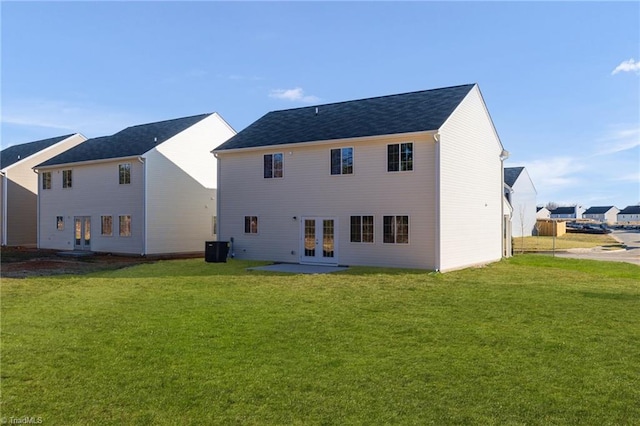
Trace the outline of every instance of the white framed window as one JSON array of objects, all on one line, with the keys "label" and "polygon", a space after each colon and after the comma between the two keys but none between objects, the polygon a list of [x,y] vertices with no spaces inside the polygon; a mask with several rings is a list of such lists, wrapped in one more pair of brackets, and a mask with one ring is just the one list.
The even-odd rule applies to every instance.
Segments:
[{"label": "white framed window", "polygon": [[45,190],[50,190],[52,187],[52,180],[51,182],[52,177],[51,172],[43,172],[42,175],[42,189]]},{"label": "white framed window", "polygon": [[363,216],[350,216],[350,241],[354,243],[374,243],[374,216],[370,215]]},{"label": "white framed window", "polygon": [[105,216],[101,216],[101,235],[104,236],[112,236],[113,234],[113,217],[109,215]]},{"label": "white framed window", "polygon": [[258,217],[256,216],[245,216],[244,221],[244,230],[245,234],[257,234],[258,232]]},{"label": "white framed window", "polygon": [[70,170],[63,170],[62,173],[62,187],[65,188],[71,188],[72,186],[72,170],[68,169]]},{"label": "white framed window", "polygon": [[56,229],[59,231],[63,231],[64,229],[64,216],[56,216]]},{"label": "white framed window", "polygon": [[131,182],[131,163],[124,163],[118,165],[119,171],[119,184],[130,184]]},{"label": "white framed window", "polygon": [[345,148],[331,149],[331,153],[330,157],[331,163],[331,175],[338,175],[353,174],[353,159],[354,149],[351,147],[347,147]]},{"label": "white framed window", "polygon": [[275,153],[273,154],[268,154],[264,155],[263,160],[263,178],[283,178],[284,158],[283,153]]},{"label": "white framed window", "polygon": [[120,215],[119,218],[119,236],[123,237],[127,237],[131,236],[131,215]]},{"label": "white framed window", "polygon": [[391,144],[387,145],[387,172],[409,171],[413,171],[413,143],[409,142],[405,143]]},{"label": "white framed window", "polygon": [[383,216],[383,243],[394,244],[409,244],[409,216],[403,215],[399,215],[397,216]]}]

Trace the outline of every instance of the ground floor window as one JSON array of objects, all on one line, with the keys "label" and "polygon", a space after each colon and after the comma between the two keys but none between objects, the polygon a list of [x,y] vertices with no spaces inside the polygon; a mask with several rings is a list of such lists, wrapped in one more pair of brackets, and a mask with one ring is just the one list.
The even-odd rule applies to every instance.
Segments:
[{"label": "ground floor window", "polygon": [[64,217],[62,216],[56,216],[56,228],[59,232],[60,231],[64,230]]},{"label": "ground floor window", "polygon": [[112,236],[113,220],[112,216],[101,216],[101,235],[104,236]]},{"label": "ground floor window", "polygon": [[409,240],[409,216],[383,216],[383,243],[400,244],[408,244]]},{"label": "ground floor window", "polygon": [[120,215],[119,218],[119,236],[131,236],[131,216],[129,215]]},{"label": "ground floor window", "polygon": [[247,234],[257,234],[258,232],[258,217],[256,216],[245,216],[245,226],[244,226],[246,235]]},{"label": "ground floor window", "polygon": [[358,243],[374,243],[374,220],[373,216],[351,216],[350,221],[350,241]]}]

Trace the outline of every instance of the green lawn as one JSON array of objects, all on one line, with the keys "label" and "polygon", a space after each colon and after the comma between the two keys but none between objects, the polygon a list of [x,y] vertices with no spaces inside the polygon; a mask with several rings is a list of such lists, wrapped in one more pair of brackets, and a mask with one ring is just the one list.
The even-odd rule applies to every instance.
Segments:
[{"label": "green lawn", "polygon": [[443,274],[420,271],[356,268],[341,274],[307,276],[245,271],[247,262],[212,264],[196,259],[161,262],[91,275],[14,280],[2,279],[1,391],[3,419],[37,417],[45,424],[190,424],[309,425],[332,424],[625,425],[640,424],[640,269],[637,265],[523,255],[485,267]]}]

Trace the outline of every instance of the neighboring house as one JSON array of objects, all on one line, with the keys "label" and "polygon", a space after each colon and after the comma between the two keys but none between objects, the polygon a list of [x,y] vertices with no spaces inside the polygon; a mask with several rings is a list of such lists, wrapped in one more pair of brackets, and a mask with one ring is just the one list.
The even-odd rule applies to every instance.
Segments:
[{"label": "neighboring house", "polygon": [[18,246],[35,247],[37,243],[37,209],[38,177],[32,169],[35,165],[47,160],[87,140],[83,135],[76,133],[8,147],[0,152],[0,198],[1,202],[0,213],[0,240],[2,246]]},{"label": "neighboring house", "polygon": [[615,224],[617,221],[617,216],[620,210],[614,206],[598,206],[594,207],[591,207],[584,212],[582,218],[589,219],[603,223],[610,224]]},{"label": "neighboring house", "polygon": [[550,217],[551,211],[549,210],[545,207],[536,207],[536,218],[539,219],[549,219]]},{"label": "neighboring house", "polygon": [[633,206],[628,206],[622,210],[617,214],[617,223],[620,225],[636,225],[640,224],[640,205],[631,205]]},{"label": "neighboring house", "polygon": [[512,218],[512,237],[532,236],[535,229],[536,223],[536,200],[537,192],[527,171],[524,167],[509,167],[504,169],[504,177],[505,185],[509,190],[505,194],[513,209]]},{"label": "neighboring house", "polygon": [[236,133],[217,113],[212,113],[129,127],[111,136],[90,139],[81,145],[37,166],[40,182],[38,243],[40,248],[147,255],[198,252],[204,251],[206,240],[215,240],[216,226],[216,161],[210,150]]},{"label": "neighboring house", "polygon": [[550,219],[575,219],[582,218],[582,214],[584,211],[584,207],[576,205],[574,206],[562,207],[558,207],[550,211]]},{"label": "neighboring house", "polygon": [[509,154],[503,149],[477,84],[445,88],[270,112],[214,150],[218,159],[220,240],[232,241],[232,254],[237,258],[299,263],[338,265],[366,265],[419,268],[445,271],[500,260],[504,251],[503,226],[509,224],[503,201],[503,162]]}]

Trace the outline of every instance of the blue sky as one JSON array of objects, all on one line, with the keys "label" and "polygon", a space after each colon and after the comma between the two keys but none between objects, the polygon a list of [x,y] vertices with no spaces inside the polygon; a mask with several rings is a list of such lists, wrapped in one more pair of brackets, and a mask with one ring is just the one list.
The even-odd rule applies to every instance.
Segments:
[{"label": "blue sky", "polygon": [[238,132],[269,111],[478,82],[503,145],[511,154],[506,166],[526,166],[538,191],[538,203],[624,206],[640,203],[640,3],[634,2],[127,2],[2,2],[1,126],[2,147],[75,132],[91,137],[109,135],[131,125],[216,111]]}]

